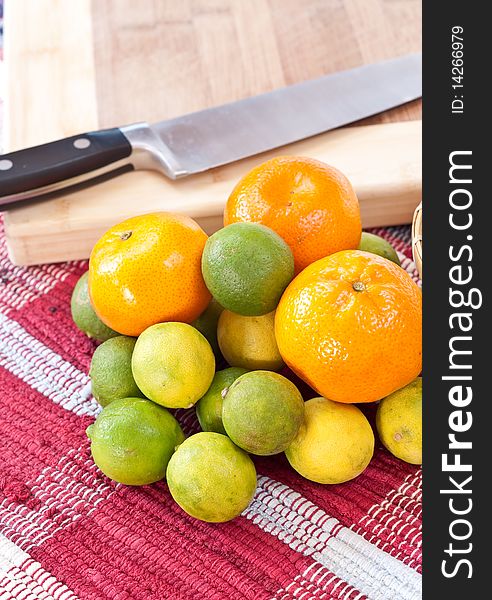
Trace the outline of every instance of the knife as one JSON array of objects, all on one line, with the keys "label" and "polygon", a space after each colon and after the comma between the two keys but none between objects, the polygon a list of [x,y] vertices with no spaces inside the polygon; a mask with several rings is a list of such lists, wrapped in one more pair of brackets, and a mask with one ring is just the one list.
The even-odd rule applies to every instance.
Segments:
[{"label": "knife", "polygon": [[134,169],[156,169],[173,180],[194,174],[297,141],[341,126],[392,108],[421,96],[421,57],[419,53],[359,67],[296,84],[267,93],[149,125],[145,122],[81,134],[0,156],[0,210],[6,210],[25,200],[43,199],[58,191],[98,182]]}]

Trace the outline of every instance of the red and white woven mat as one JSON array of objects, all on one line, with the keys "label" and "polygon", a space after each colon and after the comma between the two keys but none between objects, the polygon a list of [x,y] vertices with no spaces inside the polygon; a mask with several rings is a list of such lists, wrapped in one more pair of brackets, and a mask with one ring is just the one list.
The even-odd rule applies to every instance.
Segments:
[{"label": "red and white woven mat", "polygon": [[[13,267],[7,257],[2,232],[0,232],[0,600],[149,599],[327,599],[414,600],[421,598],[421,469],[396,460],[378,444],[369,468],[353,482],[335,486],[322,486],[303,479],[290,469],[283,455],[256,460],[259,483],[254,501],[242,516],[229,523],[214,525],[192,520],[172,500],[164,482],[136,489],[117,484],[104,477],[93,464],[85,431],[99,409],[91,394],[87,373],[94,346],[71,322],[69,302],[72,288],[87,265],[86,261],[27,268]],[[418,280],[411,258],[409,227],[376,230],[397,247],[406,269]],[[197,426],[193,410],[178,413],[186,433]]]}]

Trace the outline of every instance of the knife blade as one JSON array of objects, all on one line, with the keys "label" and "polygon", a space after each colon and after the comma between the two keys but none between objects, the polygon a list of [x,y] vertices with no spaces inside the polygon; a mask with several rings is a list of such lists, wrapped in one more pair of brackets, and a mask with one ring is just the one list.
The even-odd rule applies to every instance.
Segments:
[{"label": "knife blade", "polygon": [[10,208],[19,202],[49,196],[54,192],[92,183],[135,169],[155,169],[174,179],[191,175],[294,142],[350,123],[421,97],[421,54],[410,54],[405,56],[348,70],[292,85],[260,95],[153,124],[142,123],[82,134],[0,156],[0,211]]}]

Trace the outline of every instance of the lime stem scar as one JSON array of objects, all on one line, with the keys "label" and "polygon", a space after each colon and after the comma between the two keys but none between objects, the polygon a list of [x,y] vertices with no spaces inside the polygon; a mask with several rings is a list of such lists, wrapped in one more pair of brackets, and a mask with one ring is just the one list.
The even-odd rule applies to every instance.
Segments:
[{"label": "lime stem scar", "polygon": [[364,283],[363,283],[360,281],[357,281],[353,282],[352,286],[355,291],[360,292],[364,291],[366,289]]}]

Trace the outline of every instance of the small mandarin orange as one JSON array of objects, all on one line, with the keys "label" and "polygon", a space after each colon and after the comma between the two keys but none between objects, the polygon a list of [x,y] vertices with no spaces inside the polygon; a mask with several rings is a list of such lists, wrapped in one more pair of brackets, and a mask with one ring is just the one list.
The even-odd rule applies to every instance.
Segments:
[{"label": "small mandarin orange", "polygon": [[281,156],[267,161],[253,169],[239,181],[228,199],[224,214],[224,226],[240,221],[261,223],[277,232],[286,242],[293,252],[296,274],[314,261],[341,250],[358,248],[361,236],[361,223],[358,199],[348,179],[338,170],[315,159],[292,156]]},{"label": "small mandarin orange", "polygon": [[422,307],[421,290],[401,267],[386,259],[363,251],[349,250],[339,252],[313,263],[295,278],[284,292],[276,312],[275,323],[275,334],[280,353],[288,366],[323,397],[342,403],[360,403],[377,401],[414,380],[420,374],[422,363]]},{"label": "small mandarin orange", "polygon": [[159,322],[176,321],[190,323],[202,313],[212,298],[204,283],[201,271],[201,258],[207,235],[194,220],[186,216],[163,212],[159,212],[130,218],[108,230],[95,245],[91,254],[89,266],[89,290],[92,304],[99,318],[108,326],[124,335],[137,336],[146,328]]}]

